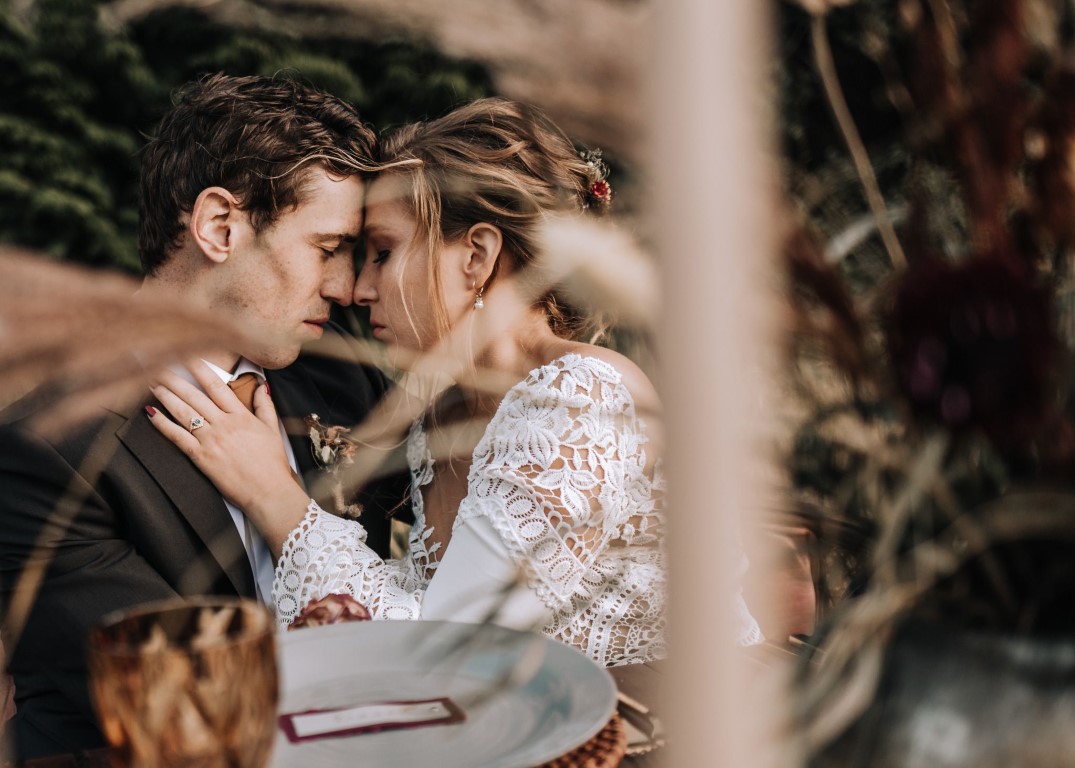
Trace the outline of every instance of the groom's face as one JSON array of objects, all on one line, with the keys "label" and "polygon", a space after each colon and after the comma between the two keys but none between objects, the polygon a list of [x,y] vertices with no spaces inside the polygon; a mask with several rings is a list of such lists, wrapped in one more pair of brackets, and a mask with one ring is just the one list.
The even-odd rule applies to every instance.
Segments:
[{"label": "groom's face", "polygon": [[311,171],[298,207],[285,211],[270,227],[257,234],[249,227],[236,227],[233,250],[218,308],[231,314],[259,340],[241,352],[245,357],[268,369],[282,368],[295,360],[303,343],[320,338],[332,304],[350,305],[355,281],[353,252],[361,230],[364,187],[360,177],[335,178],[320,168]]}]

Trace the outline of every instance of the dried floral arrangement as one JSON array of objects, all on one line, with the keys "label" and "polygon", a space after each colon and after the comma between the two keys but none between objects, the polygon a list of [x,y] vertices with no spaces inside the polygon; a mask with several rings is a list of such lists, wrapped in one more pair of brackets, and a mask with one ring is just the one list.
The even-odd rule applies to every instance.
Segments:
[{"label": "dried floral arrangement", "polygon": [[[820,642],[825,651],[805,684],[800,704],[807,750],[815,752],[844,732],[874,701],[888,644],[902,627],[925,621],[959,630],[1035,638],[1070,636],[1075,585],[1075,493],[1075,404],[1072,305],[1075,214],[1075,19],[1071,5],[1050,0],[897,0],[883,3],[800,3],[809,15],[812,57],[853,173],[854,185],[834,184],[835,172],[789,173],[789,187],[807,213],[786,234],[784,245],[793,308],[789,350],[801,423],[787,455],[797,501],[837,532],[853,530],[854,548],[836,540],[823,568],[838,602]],[[856,127],[829,44],[832,26],[855,31],[863,58],[873,63],[898,126],[887,143],[867,147]],[[845,201],[853,195],[866,202],[866,212]]]}]

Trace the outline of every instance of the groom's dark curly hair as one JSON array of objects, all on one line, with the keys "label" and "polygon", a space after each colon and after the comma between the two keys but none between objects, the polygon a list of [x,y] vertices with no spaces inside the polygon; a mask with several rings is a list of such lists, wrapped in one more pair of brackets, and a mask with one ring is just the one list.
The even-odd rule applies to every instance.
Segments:
[{"label": "groom's dark curly hair", "polygon": [[139,254],[146,274],[153,274],[179,245],[183,229],[180,216],[191,211],[199,194],[208,187],[221,186],[237,197],[258,233],[268,227],[285,211],[300,204],[310,169],[320,167],[341,178],[370,171],[377,138],[352,106],[335,97],[288,77],[237,77],[213,73],[183,87],[143,152],[140,185]]}]

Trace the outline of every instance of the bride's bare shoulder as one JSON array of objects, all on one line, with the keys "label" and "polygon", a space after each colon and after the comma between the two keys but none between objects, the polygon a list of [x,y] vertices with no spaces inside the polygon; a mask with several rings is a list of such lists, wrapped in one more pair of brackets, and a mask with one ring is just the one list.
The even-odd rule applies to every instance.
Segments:
[{"label": "bride's bare shoulder", "polygon": [[621,381],[631,395],[636,407],[640,411],[655,412],[660,410],[660,402],[656,389],[644,371],[634,362],[622,354],[610,349],[588,344],[579,344],[571,351],[583,356],[596,358],[611,365],[621,375]]}]

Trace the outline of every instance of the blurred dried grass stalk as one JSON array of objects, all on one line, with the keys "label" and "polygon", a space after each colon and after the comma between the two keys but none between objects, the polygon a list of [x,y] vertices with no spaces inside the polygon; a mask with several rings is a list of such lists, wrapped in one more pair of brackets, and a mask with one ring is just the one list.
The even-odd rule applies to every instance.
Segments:
[{"label": "blurred dried grass stalk", "polygon": [[[59,263],[20,249],[0,245],[0,418],[7,421],[30,416],[38,429],[57,434],[98,413],[102,405],[117,409],[146,397],[146,371],[217,347],[237,348],[248,334],[177,299],[138,300],[135,280]],[[520,280],[502,284],[487,297],[488,334],[507,326],[531,301],[556,283],[598,312],[607,311],[622,325],[648,335],[659,310],[656,273],[649,257],[630,236],[599,221],[569,218],[549,223],[545,233],[547,258],[542,268]],[[491,340],[460,328],[435,349],[403,363],[405,381],[350,437],[367,449],[338,477],[320,477],[325,485],[339,481],[345,495],[381,474],[400,471],[400,465],[387,463],[409,427],[434,398],[474,364],[474,356]],[[492,371],[477,371],[476,384],[499,397],[516,381]],[[321,343],[316,353],[352,360],[356,346]],[[357,349],[366,362],[376,364],[381,356],[375,345],[361,341]],[[662,443],[660,414],[644,412],[656,444]],[[462,423],[448,431],[445,449],[461,434],[474,431],[474,425]],[[305,424],[287,424],[289,431],[305,434]]]},{"label": "blurred dried grass stalk", "polygon": [[102,404],[133,402],[146,394],[145,371],[209,349],[238,346],[247,334],[213,315],[176,299],[140,300],[135,294],[140,284],[133,279],[55,262],[28,251],[0,244],[0,418],[9,421],[34,413],[38,428],[52,432],[93,415]]},{"label": "blurred dried grass stalk", "polygon": [[[400,455],[393,455],[411,425],[443,391],[465,377],[468,384],[499,401],[517,381],[514,375],[477,366],[477,356],[506,328],[510,328],[535,300],[557,285],[580,305],[622,327],[647,336],[652,333],[660,308],[657,277],[653,261],[632,236],[601,221],[582,216],[568,216],[547,222],[542,233],[542,256],[536,265],[525,273],[499,280],[486,295],[483,321],[476,332],[469,324],[460,324],[430,350],[396,359],[405,378],[346,438],[365,449],[355,453],[353,462],[318,480],[323,487],[313,489],[346,497],[375,477],[404,469]],[[481,416],[438,427],[439,437],[428,446],[434,460],[446,459],[463,444],[476,445],[486,426]],[[662,415],[640,406],[637,414],[646,421],[654,451],[660,451],[664,443]]]},{"label": "blurred dried grass stalk", "polygon": [[[201,2],[187,3],[228,24],[274,29],[295,35],[376,38],[400,34],[427,40],[446,53],[483,62],[492,67],[503,93],[542,106],[572,135],[636,161],[643,136],[639,92],[646,4],[638,3],[568,1],[481,3],[378,2],[294,3]],[[176,301],[147,305],[132,298],[138,284],[128,279],[81,270],[6,248],[0,260],[1,327],[20,329],[0,337],[0,415],[9,420],[34,412],[40,429],[58,431],[91,414],[104,402],[114,406],[144,395],[144,369],[178,360],[211,347],[237,347],[248,329],[227,328],[219,319]],[[576,222],[552,226],[548,237],[557,261],[548,268],[555,281],[575,286],[574,295],[597,301],[629,326],[648,334],[658,308],[655,270],[639,245],[605,225]],[[366,452],[350,474],[348,488],[395,468],[379,466],[398,441],[400,432],[450,380],[460,361],[474,352],[455,345],[409,365],[416,380],[428,374],[416,399],[402,386],[354,436],[360,443],[385,450]],[[130,1],[103,6],[102,22],[115,25],[177,3]],[[503,391],[507,382],[488,376],[489,391]],[[378,363],[378,351],[365,345],[366,362]],[[336,351],[323,347],[323,354],[353,355],[353,349]],[[304,425],[288,425],[290,430],[305,431]],[[480,340],[466,340],[480,350]],[[31,2],[21,12],[32,13]]]},{"label": "blurred dried grass stalk", "polygon": [[168,6],[194,7],[219,22],[238,27],[262,29],[303,37],[327,37],[363,40],[400,36],[429,43],[448,56],[480,62],[491,69],[498,93],[541,106],[571,135],[584,142],[599,145],[641,166],[642,143],[646,135],[641,95],[647,48],[646,30],[653,14],[652,3],[631,0],[453,0],[194,0],[116,0],[101,7],[102,23],[118,26]]},{"label": "blurred dried grass stalk", "polygon": [[[429,42],[448,55],[480,61],[491,68],[501,93],[542,107],[573,137],[604,147],[644,168],[640,154],[645,134],[640,97],[649,3],[614,0],[517,0],[489,3],[478,0],[444,3],[421,0],[331,0],[298,3],[273,0],[120,0],[101,6],[101,23],[115,27],[163,8],[186,4],[228,25],[266,29],[295,36],[379,39],[396,34]],[[24,329],[0,347],[0,409],[8,418],[62,400],[64,406],[45,415],[58,426],[91,413],[101,394],[120,401],[142,390],[136,376],[142,371],[127,354],[136,348],[145,367],[174,360],[204,348],[204,341],[223,343],[242,337],[243,329],[223,328],[220,322],[183,305],[143,307],[129,299],[136,289],[134,283],[24,259],[0,261],[0,277],[14,299],[4,305],[0,319]],[[655,267],[636,244],[610,227],[581,223],[551,228],[551,253],[558,256],[553,268],[581,297],[599,296],[602,307],[615,307],[615,317],[647,334],[658,309]],[[34,2],[20,4],[21,14],[33,13]],[[378,353],[368,348],[368,361],[376,362]],[[77,402],[64,397],[78,391]]]},{"label": "blurred dried grass stalk", "polygon": [[[1070,493],[1033,494],[1033,488],[1069,489],[1075,460],[1071,296],[1075,176],[1071,174],[1075,115],[1070,106],[1073,41],[1070,5],[1052,0],[901,0],[893,5],[901,56],[890,39],[864,43],[885,66],[886,91],[903,114],[899,143],[907,170],[897,206],[907,212],[897,233],[907,265],[893,259],[883,274],[862,286],[848,277],[858,248],[833,247],[847,232],[820,232],[805,223],[790,227],[783,254],[794,281],[789,346],[803,421],[788,459],[802,500],[820,507],[826,516],[859,526],[867,543],[850,558],[844,584],[857,595],[843,604],[827,630],[819,664],[806,675],[798,710],[808,749],[821,766],[828,746],[855,723],[886,711],[875,697],[894,634],[912,616],[956,627],[1033,635],[1072,628],[1063,598],[1075,588],[1075,573],[1063,548],[1075,535]],[[803,3],[813,14],[814,44],[821,42],[832,3]],[[889,203],[869,205],[882,236]],[[855,141],[832,104],[853,154]],[[901,765],[905,755],[888,754],[886,764]],[[862,3],[846,12],[871,13]]]},{"label": "blurred dried grass stalk", "polygon": [[[501,94],[543,107],[572,137],[604,148],[642,169],[646,134],[641,96],[651,5],[630,0],[462,0],[450,3],[421,0],[327,0],[320,2],[261,0],[120,0],[101,6],[102,23],[116,26],[168,6],[187,5],[231,26],[264,28],[297,36],[377,39],[397,34],[428,42],[449,55],[487,64]],[[177,300],[147,304],[134,298],[137,282],[55,263],[12,248],[0,247],[0,415],[11,420],[34,411],[45,416],[39,427],[58,431],[94,413],[101,404],[136,400],[144,395],[144,371],[213,348],[239,346],[246,333]],[[570,220],[553,224],[546,234],[550,260],[543,271],[514,284],[503,283],[487,295],[485,314],[507,323],[547,286],[560,283],[641,334],[651,334],[659,309],[657,273],[649,256],[632,238],[601,223]],[[407,387],[397,387],[368,421],[356,427],[351,437],[366,448],[341,479],[350,490],[380,473],[399,468],[382,465],[409,424],[489,340],[454,334],[434,351],[408,363],[409,379],[418,383],[417,396]],[[7,622],[12,635],[17,635],[48,558],[26,572]],[[495,394],[514,383],[485,372],[478,380]],[[57,511],[57,525],[65,525],[77,503],[68,498]],[[647,418],[660,443],[660,414],[639,414]],[[378,352],[366,346],[367,361],[376,362]],[[305,432],[304,424],[287,427]]]}]

